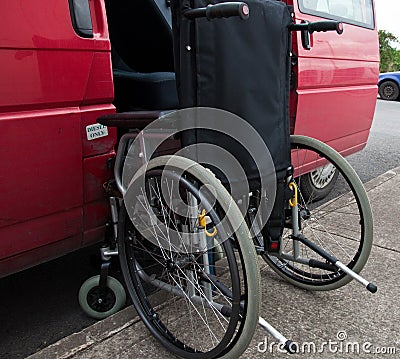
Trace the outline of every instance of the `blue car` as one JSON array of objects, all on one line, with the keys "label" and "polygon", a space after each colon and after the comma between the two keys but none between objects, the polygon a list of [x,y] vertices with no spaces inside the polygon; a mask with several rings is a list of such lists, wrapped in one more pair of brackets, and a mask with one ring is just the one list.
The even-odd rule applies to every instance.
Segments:
[{"label": "blue car", "polygon": [[396,72],[381,73],[379,76],[379,83],[378,81],[379,93],[381,99],[390,100],[395,100],[399,99],[400,89],[400,71]]}]

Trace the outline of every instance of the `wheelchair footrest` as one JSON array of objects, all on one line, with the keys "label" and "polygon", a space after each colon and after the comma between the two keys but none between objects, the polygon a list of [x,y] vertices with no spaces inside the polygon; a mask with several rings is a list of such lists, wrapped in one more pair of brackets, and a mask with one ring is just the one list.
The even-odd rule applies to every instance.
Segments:
[{"label": "wheelchair footrest", "polygon": [[281,343],[288,353],[293,354],[297,352],[298,352],[298,346],[296,343],[289,340],[282,334],[264,319],[261,317],[259,317],[259,325],[269,333],[277,340]]},{"label": "wheelchair footrest", "polygon": [[[341,270],[352,278],[364,285],[370,293],[375,293],[377,290],[377,286],[370,282],[365,279],[341,262],[335,257],[326,252],[326,251],[314,243],[308,240],[304,235],[300,234],[292,238],[298,240],[305,245],[310,248],[326,260],[333,265],[331,268],[335,267]],[[310,265],[311,268],[311,264]]]}]

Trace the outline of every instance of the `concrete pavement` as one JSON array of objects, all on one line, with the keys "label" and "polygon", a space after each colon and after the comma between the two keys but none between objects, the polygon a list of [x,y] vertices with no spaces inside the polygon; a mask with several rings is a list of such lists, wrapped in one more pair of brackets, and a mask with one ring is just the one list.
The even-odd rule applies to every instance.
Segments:
[{"label": "concrete pavement", "polygon": [[[360,284],[354,282],[337,290],[328,292],[308,292],[292,286],[282,280],[264,263],[260,262],[263,284],[263,306],[260,314],[289,338],[298,343],[302,353],[289,356],[293,358],[366,358],[378,353],[384,358],[398,358],[400,354],[400,310],[399,306],[400,290],[399,282],[400,274],[400,237],[397,231],[400,224],[400,166],[372,180],[365,185],[371,202],[374,215],[374,244],[370,258],[362,273],[366,278],[378,285],[378,293],[372,294],[362,288]],[[128,308],[78,333],[72,335],[30,356],[29,359],[78,358],[175,358],[158,344],[136,316],[133,307]],[[273,342],[273,338],[259,327],[243,358],[287,358],[288,354],[281,352]]]}]

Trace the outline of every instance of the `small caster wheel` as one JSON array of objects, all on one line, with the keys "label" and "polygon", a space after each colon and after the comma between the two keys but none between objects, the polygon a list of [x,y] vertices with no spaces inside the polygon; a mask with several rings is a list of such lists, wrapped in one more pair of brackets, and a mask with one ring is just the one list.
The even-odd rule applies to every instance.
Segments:
[{"label": "small caster wheel", "polygon": [[99,287],[99,283],[100,275],[96,275],[86,280],[82,285],[79,291],[79,303],[84,312],[94,319],[103,319],[117,312],[125,305],[126,297],[125,289],[117,279],[109,276],[107,278],[107,285],[104,289]]}]

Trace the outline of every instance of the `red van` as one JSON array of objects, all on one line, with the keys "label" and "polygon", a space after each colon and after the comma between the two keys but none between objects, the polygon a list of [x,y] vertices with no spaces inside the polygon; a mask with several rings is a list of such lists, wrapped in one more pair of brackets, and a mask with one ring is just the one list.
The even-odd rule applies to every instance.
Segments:
[{"label": "red van", "polygon": [[[108,215],[108,205],[103,185],[112,175],[110,160],[113,156],[117,135],[114,129],[98,125],[96,119],[101,115],[135,109],[172,109],[178,106],[173,65],[171,23],[167,0],[14,0],[0,2],[2,18],[0,25],[0,164],[0,188],[2,200],[0,208],[0,277],[10,274],[75,250],[103,239]],[[335,19],[345,22],[344,34],[340,37],[335,33],[314,33],[307,37],[297,32],[293,39],[293,89],[291,97],[291,128],[294,133],[320,138],[346,155],[361,150],[366,144],[374,112],[379,70],[378,38],[372,0],[285,0],[293,9],[296,22]]]}]

